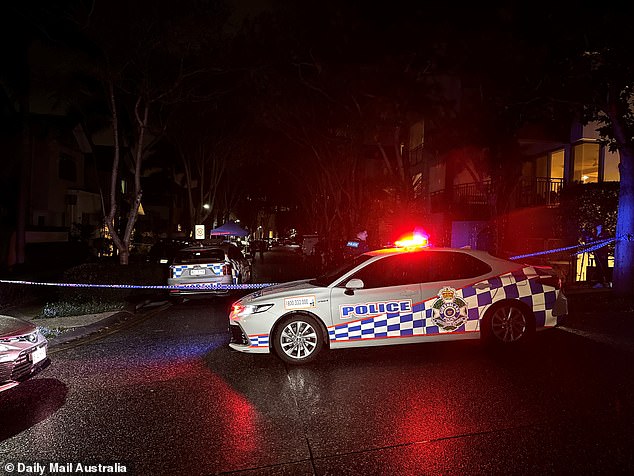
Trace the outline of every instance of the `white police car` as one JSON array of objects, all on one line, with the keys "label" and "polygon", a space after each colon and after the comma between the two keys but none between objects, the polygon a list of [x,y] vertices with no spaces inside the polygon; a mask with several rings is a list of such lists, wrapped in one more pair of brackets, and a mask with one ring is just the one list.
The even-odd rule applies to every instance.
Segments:
[{"label": "white police car", "polygon": [[231,348],[246,353],[268,353],[273,351],[283,360],[294,365],[313,361],[324,346],[334,349],[356,347],[479,338],[494,344],[509,345],[529,339],[535,330],[555,326],[559,317],[567,315],[567,302],[560,287],[560,280],[551,269],[521,264],[494,257],[483,251],[461,249],[419,248],[392,248],[368,252],[354,258],[335,271],[311,280],[302,280],[271,286],[250,294],[234,303],[230,313]]}]

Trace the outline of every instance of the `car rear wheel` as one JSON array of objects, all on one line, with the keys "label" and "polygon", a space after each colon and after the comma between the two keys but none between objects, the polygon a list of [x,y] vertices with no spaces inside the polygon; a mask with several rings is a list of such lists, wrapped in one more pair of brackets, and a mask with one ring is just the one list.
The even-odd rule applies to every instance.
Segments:
[{"label": "car rear wheel", "polygon": [[315,360],[323,346],[324,340],[320,325],[314,318],[304,315],[293,315],[283,321],[275,330],[273,344],[276,354],[284,361],[291,364],[301,364],[310,362]]},{"label": "car rear wheel", "polygon": [[491,308],[487,313],[483,321],[483,338],[493,344],[502,345],[510,345],[529,340],[534,331],[534,322],[527,312],[520,306],[511,302],[505,302]]}]

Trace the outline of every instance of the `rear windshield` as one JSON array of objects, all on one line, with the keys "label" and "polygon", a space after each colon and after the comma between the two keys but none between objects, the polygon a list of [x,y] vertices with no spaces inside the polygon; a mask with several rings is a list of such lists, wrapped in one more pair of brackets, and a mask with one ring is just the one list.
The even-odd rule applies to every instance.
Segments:
[{"label": "rear windshield", "polygon": [[225,261],[225,252],[221,249],[211,249],[209,250],[197,250],[179,251],[176,256],[174,262],[178,264],[201,264],[223,262]]}]

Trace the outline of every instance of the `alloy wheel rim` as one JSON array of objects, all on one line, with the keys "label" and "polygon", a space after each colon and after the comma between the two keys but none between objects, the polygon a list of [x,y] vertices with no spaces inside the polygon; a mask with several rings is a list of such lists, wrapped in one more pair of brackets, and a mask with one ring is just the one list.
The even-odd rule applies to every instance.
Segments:
[{"label": "alloy wheel rim", "polygon": [[504,307],[497,310],[493,315],[491,321],[492,331],[496,338],[501,341],[507,343],[518,341],[526,332],[527,326],[526,320],[522,312],[518,309],[514,307]]},{"label": "alloy wheel rim", "polygon": [[311,355],[314,351],[317,345],[318,336],[314,328],[309,324],[303,321],[294,321],[287,325],[282,331],[280,339],[281,348],[286,355],[294,359],[302,359]]}]

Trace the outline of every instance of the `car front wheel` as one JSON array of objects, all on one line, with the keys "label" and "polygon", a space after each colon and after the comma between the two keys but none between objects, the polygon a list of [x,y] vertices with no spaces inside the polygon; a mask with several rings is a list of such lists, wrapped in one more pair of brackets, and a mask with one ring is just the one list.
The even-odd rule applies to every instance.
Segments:
[{"label": "car front wheel", "polygon": [[527,341],[533,333],[534,329],[534,323],[527,313],[519,306],[511,302],[506,302],[492,308],[487,314],[483,322],[484,338],[492,344],[507,345]]},{"label": "car front wheel", "polygon": [[320,325],[315,319],[309,316],[301,315],[294,315],[284,320],[275,330],[273,345],[277,355],[284,361],[291,364],[302,364],[314,361],[323,346],[324,340]]}]

